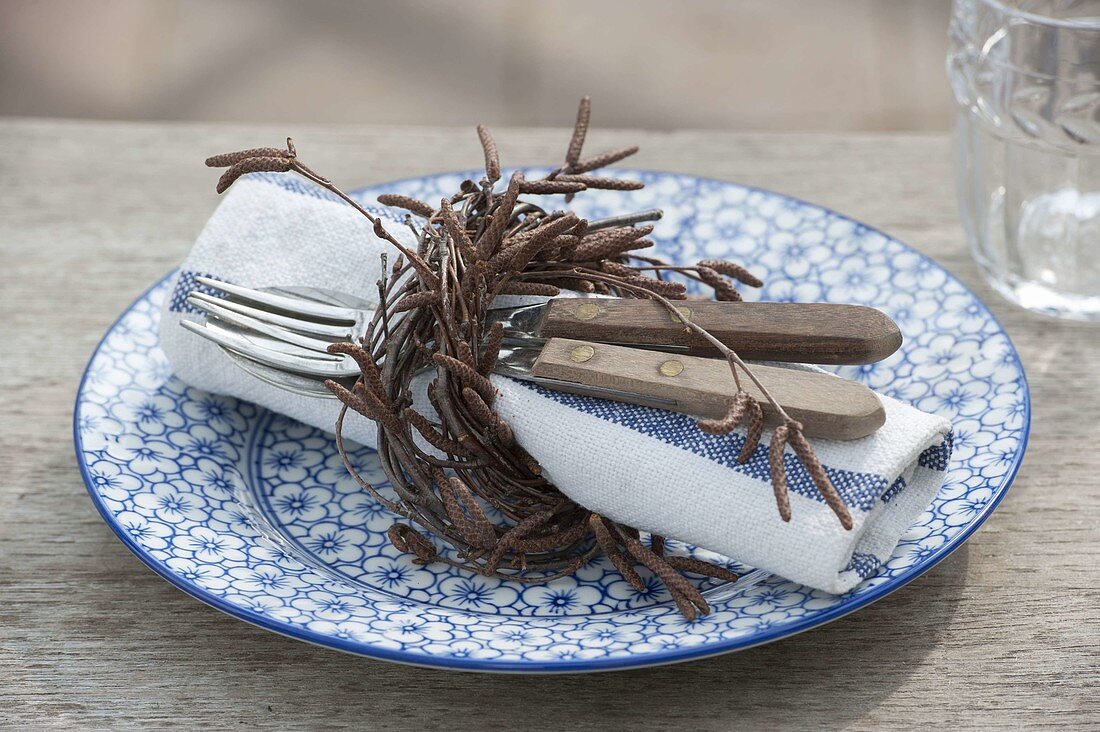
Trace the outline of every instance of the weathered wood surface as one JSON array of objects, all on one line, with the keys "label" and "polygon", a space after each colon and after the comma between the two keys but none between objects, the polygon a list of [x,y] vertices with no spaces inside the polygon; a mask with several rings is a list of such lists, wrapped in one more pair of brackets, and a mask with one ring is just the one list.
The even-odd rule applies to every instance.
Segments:
[{"label": "weathered wood surface", "polygon": [[[425,128],[247,128],[239,126],[0,121],[0,128],[0,479],[0,720],[13,727],[222,728],[268,724],[302,729],[349,725],[382,729],[626,728],[729,729],[735,725],[875,729],[961,725],[977,728],[1100,724],[1098,689],[1100,497],[1100,328],[1034,317],[999,300],[977,276],[955,215],[948,142],[944,136],[593,133],[592,147],[641,142],[637,165],[724,178],[784,191],[843,211],[896,235],[937,259],[987,300],[1015,340],[1030,374],[1034,408],[1032,448],[1006,501],[967,545],[931,572],[881,602],[828,626],[766,647],[678,666],[631,672],[554,678],[483,676],[421,670],[351,657],[277,636],[218,613],[172,588],[133,557],[101,521],[84,492],[70,438],[72,400],[84,363],[102,333],[135,295],[180,260],[215,203],[212,174],[199,162],[209,153],[275,142],[290,131],[311,163],[340,182],[365,183],[481,164],[472,130]],[[535,163],[558,159],[566,133],[560,130],[496,129],[506,163]]]}]

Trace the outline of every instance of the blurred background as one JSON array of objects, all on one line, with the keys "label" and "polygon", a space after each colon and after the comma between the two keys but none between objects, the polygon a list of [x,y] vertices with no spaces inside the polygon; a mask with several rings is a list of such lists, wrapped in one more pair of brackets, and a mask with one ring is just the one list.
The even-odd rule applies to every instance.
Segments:
[{"label": "blurred background", "polygon": [[951,105],[944,70],[950,0],[542,0],[463,0],[446,3],[423,0],[0,0],[0,116],[149,120],[253,121],[436,125],[568,125],[580,94],[592,94],[600,127],[802,130],[944,130],[949,126]]}]

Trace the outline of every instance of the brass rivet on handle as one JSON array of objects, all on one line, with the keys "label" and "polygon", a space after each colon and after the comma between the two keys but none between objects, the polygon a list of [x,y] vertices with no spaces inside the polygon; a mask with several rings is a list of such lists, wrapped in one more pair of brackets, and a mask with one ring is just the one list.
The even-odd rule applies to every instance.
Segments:
[{"label": "brass rivet on handle", "polygon": [[589,320],[595,318],[599,312],[599,307],[594,303],[586,302],[578,305],[575,312],[576,318],[583,320]]},{"label": "brass rivet on handle", "polygon": [[594,348],[589,345],[581,345],[573,348],[570,353],[570,360],[577,363],[582,363],[588,361],[594,356],[595,352]]},{"label": "brass rivet on handle", "polygon": [[[690,320],[692,316],[692,310],[687,307],[676,307],[676,310],[686,318]],[[669,317],[671,321],[678,324],[682,322],[676,314],[670,312]]]},{"label": "brass rivet on handle", "polygon": [[678,375],[683,371],[684,367],[683,363],[679,360],[671,359],[660,364],[659,371],[662,375],[669,377],[674,377]]}]

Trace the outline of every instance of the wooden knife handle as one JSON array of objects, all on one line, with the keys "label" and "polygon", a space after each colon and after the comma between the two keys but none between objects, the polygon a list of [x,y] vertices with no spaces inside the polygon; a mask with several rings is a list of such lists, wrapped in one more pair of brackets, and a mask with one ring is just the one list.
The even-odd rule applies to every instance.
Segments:
[{"label": "wooden knife handle", "polygon": [[[664,408],[701,417],[720,417],[725,415],[736,387],[726,360],[659,352],[599,343],[553,337],[546,343],[532,369],[534,376],[569,383],[577,387],[563,390],[596,395],[583,387],[618,390],[635,396],[610,397],[602,392],[597,395],[622,401]],[[777,367],[755,365],[751,369],[788,414],[802,423],[806,435],[841,440],[857,439],[871,434],[885,422],[885,412],[877,396],[863,384],[827,374]],[[748,392],[760,401],[769,424],[777,423],[775,411],[747,377],[741,379]]]},{"label": "wooden knife handle", "polygon": [[[745,359],[800,362],[820,364],[856,364],[871,363],[886,358],[900,347],[902,337],[897,325],[884,313],[866,306],[820,303],[683,301],[676,304],[682,312]],[[697,353],[714,354],[714,348],[698,334],[688,329],[659,302],[641,299],[600,299],[561,298],[549,301],[538,333],[543,338],[560,337],[641,346],[684,346]]]}]

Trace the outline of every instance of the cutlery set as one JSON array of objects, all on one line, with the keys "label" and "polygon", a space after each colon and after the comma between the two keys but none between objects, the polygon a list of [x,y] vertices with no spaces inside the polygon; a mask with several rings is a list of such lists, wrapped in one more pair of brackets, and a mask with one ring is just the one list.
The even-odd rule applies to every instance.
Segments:
[{"label": "cutlery set", "polygon": [[[723,416],[736,389],[729,366],[712,347],[657,302],[642,299],[562,298],[536,304],[490,309],[488,317],[503,324],[505,336],[495,372],[551,389],[670,410],[700,417]],[[183,327],[219,345],[240,367],[273,386],[303,395],[335,399],[324,385],[325,379],[355,380],[360,369],[349,356],[326,352],[333,342],[359,342],[366,332],[375,306],[349,294],[302,287],[252,289],[203,277],[196,280],[204,289],[191,292],[186,302],[206,315],[205,323],[182,321]],[[677,306],[681,313],[746,359],[831,365],[872,363],[890,356],[903,339],[894,321],[878,310],[864,306],[818,303],[684,301]],[[753,367],[754,374],[790,416],[802,422],[807,436],[846,440],[868,436],[884,423],[885,413],[876,395],[863,384],[814,370],[765,365]],[[744,387],[759,400],[762,394],[745,378]],[[768,401],[762,400],[766,419],[771,417]]]}]

